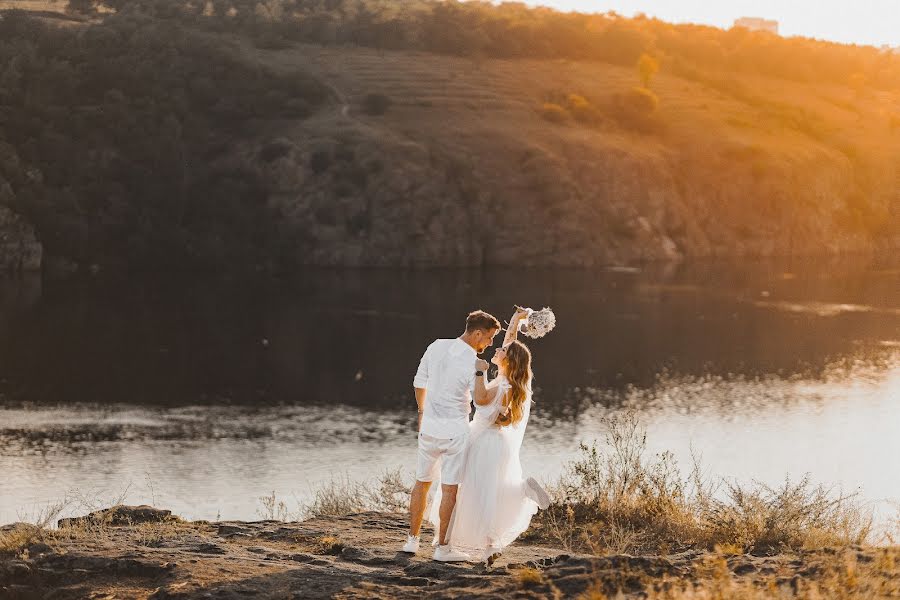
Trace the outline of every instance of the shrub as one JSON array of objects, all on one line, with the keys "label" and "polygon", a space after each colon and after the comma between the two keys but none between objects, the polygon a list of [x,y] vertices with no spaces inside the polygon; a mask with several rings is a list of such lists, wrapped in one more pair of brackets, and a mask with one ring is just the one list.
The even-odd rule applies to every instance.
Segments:
[{"label": "shrub", "polygon": [[659,98],[651,91],[645,87],[635,87],[625,94],[622,99],[627,106],[639,114],[646,115],[651,114],[657,110],[659,103]]},{"label": "shrub", "polygon": [[635,130],[646,132],[652,132],[660,129],[661,124],[655,116],[659,103],[658,97],[650,90],[640,87],[635,87],[624,93],[618,94],[613,97],[611,111],[620,124]]},{"label": "shrub", "polygon": [[365,96],[362,103],[363,112],[368,115],[375,116],[379,116],[385,114],[392,104],[391,99],[383,94],[377,93],[370,93]]},{"label": "shrub", "polygon": [[587,124],[596,124],[600,119],[599,111],[583,96],[578,94],[570,94],[567,98],[567,107],[571,115],[579,122]]},{"label": "shrub", "polygon": [[561,124],[567,122],[569,118],[569,115],[565,108],[556,103],[544,102],[539,109],[539,113],[541,117],[553,123]]},{"label": "shrub", "polygon": [[659,65],[656,59],[644,52],[639,59],[637,64],[637,68],[640,76],[641,82],[644,88],[649,88],[652,77],[659,71]]},{"label": "shrub", "polygon": [[725,547],[758,554],[770,554],[778,551],[864,543],[868,540],[872,523],[871,515],[851,495],[835,494],[829,489],[812,485],[808,479],[774,488],[757,483],[749,485],[725,483],[725,495],[715,494],[721,484],[706,482],[697,463],[688,476],[682,474],[670,453],[646,456],[646,433],[632,412],[624,416],[607,420],[608,431],[603,446],[581,444],[581,458],[570,462],[553,491],[555,500],[549,509],[538,514],[536,521],[541,531],[568,550],[586,549],[596,553],[665,553],[691,548]]}]

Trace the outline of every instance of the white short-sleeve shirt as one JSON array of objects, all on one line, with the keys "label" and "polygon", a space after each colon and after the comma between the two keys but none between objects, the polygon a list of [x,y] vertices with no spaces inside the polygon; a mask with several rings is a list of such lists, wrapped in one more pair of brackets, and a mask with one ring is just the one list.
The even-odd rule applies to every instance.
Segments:
[{"label": "white short-sleeve shirt", "polygon": [[458,338],[452,339],[438,339],[428,346],[421,360],[413,382],[414,387],[426,389],[425,406],[420,433],[440,439],[451,439],[468,433],[468,426],[472,400],[472,391],[474,384],[477,355],[472,347]]}]

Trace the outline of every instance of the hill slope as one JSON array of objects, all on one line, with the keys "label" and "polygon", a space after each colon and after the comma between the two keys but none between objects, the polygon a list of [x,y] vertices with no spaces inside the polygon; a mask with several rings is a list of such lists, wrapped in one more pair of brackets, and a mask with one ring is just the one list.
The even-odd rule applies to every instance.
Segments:
[{"label": "hill slope", "polygon": [[[596,265],[685,257],[786,255],[887,250],[900,246],[900,95],[888,86],[846,85],[695,68],[680,61],[662,62],[662,72],[642,89],[636,67],[593,60],[470,57],[336,44],[318,45],[249,35],[238,27],[224,33],[142,14],[122,14],[98,22],[36,32],[8,17],[0,55],[0,200],[34,224],[49,259],[132,267],[291,268],[305,264],[355,266]],[[91,77],[67,76],[68,67]]]},{"label": "hill slope", "polygon": [[[637,82],[634,70],[606,64],[531,60],[472,60],[417,53],[303,46],[273,51],[241,47],[248,57],[286,73],[301,66],[334,90],[334,102],[311,119],[271,131],[271,139],[284,144],[286,154],[260,167],[279,190],[271,197],[285,213],[287,223],[301,233],[310,261],[319,264],[530,264],[593,265],[685,256],[762,255],[872,250],[898,233],[897,208],[900,198],[900,132],[889,130],[884,112],[890,97],[857,98],[845,88],[761,80],[749,82],[753,92],[714,87],[665,74],[652,84],[660,106],[642,125],[622,117],[621,100]],[[546,100],[561,97],[560,106],[570,105],[569,94],[579,94],[588,104],[588,118],[579,122],[576,105],[560,124],[543,118],[539,109]],[[383,95],[392,102],[384,115],[368,116],[363,105],[370,94]],[[312,168],[317,153],[328,155],[327,166]]]}]

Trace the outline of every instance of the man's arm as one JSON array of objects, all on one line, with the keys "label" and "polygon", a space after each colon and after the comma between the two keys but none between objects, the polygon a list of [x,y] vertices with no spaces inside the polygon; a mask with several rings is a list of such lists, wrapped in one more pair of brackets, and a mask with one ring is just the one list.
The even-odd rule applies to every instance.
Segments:
[{"label": "man's arm", "polygon": [[488,380],[488,363],[482,359],[476,360],[476,369],[484,373],[480,376],[475,375],[474,400],[477,405],[487,405],[492,401],[494,396]]},{"label": "man's arm", "polygon": [[420,361],[413,383],[418,413],[418,420],[417,431],[421,431],[421,424],[424,411],[426,395],[426,388],[429,376],[428,359],[429,352],[434,344],[427,348]]},{"label": "man's arm", "polygon": [[414,387],[415,396],[418,408],[418,420],[417,431],[421,431],[421,427],[425,404],[426,394],[426,389],[424,388]]}]

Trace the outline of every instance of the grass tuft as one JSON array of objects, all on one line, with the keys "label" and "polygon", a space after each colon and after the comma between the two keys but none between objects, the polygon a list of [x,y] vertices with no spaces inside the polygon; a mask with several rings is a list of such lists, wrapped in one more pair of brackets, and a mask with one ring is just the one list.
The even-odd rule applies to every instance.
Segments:
[{"label": "grass tuft", "polygon": [[544,575],[539,569],[527,567],[517,571],[517,581],[524,587],[531,587],[541,585],[545,582]]},{"label": "grass tuft", "polygon": [[321,554],[338,555],[344,549],[345,545],[340,539],[334,536],[323,536],[316,539],[316,551]]}]

